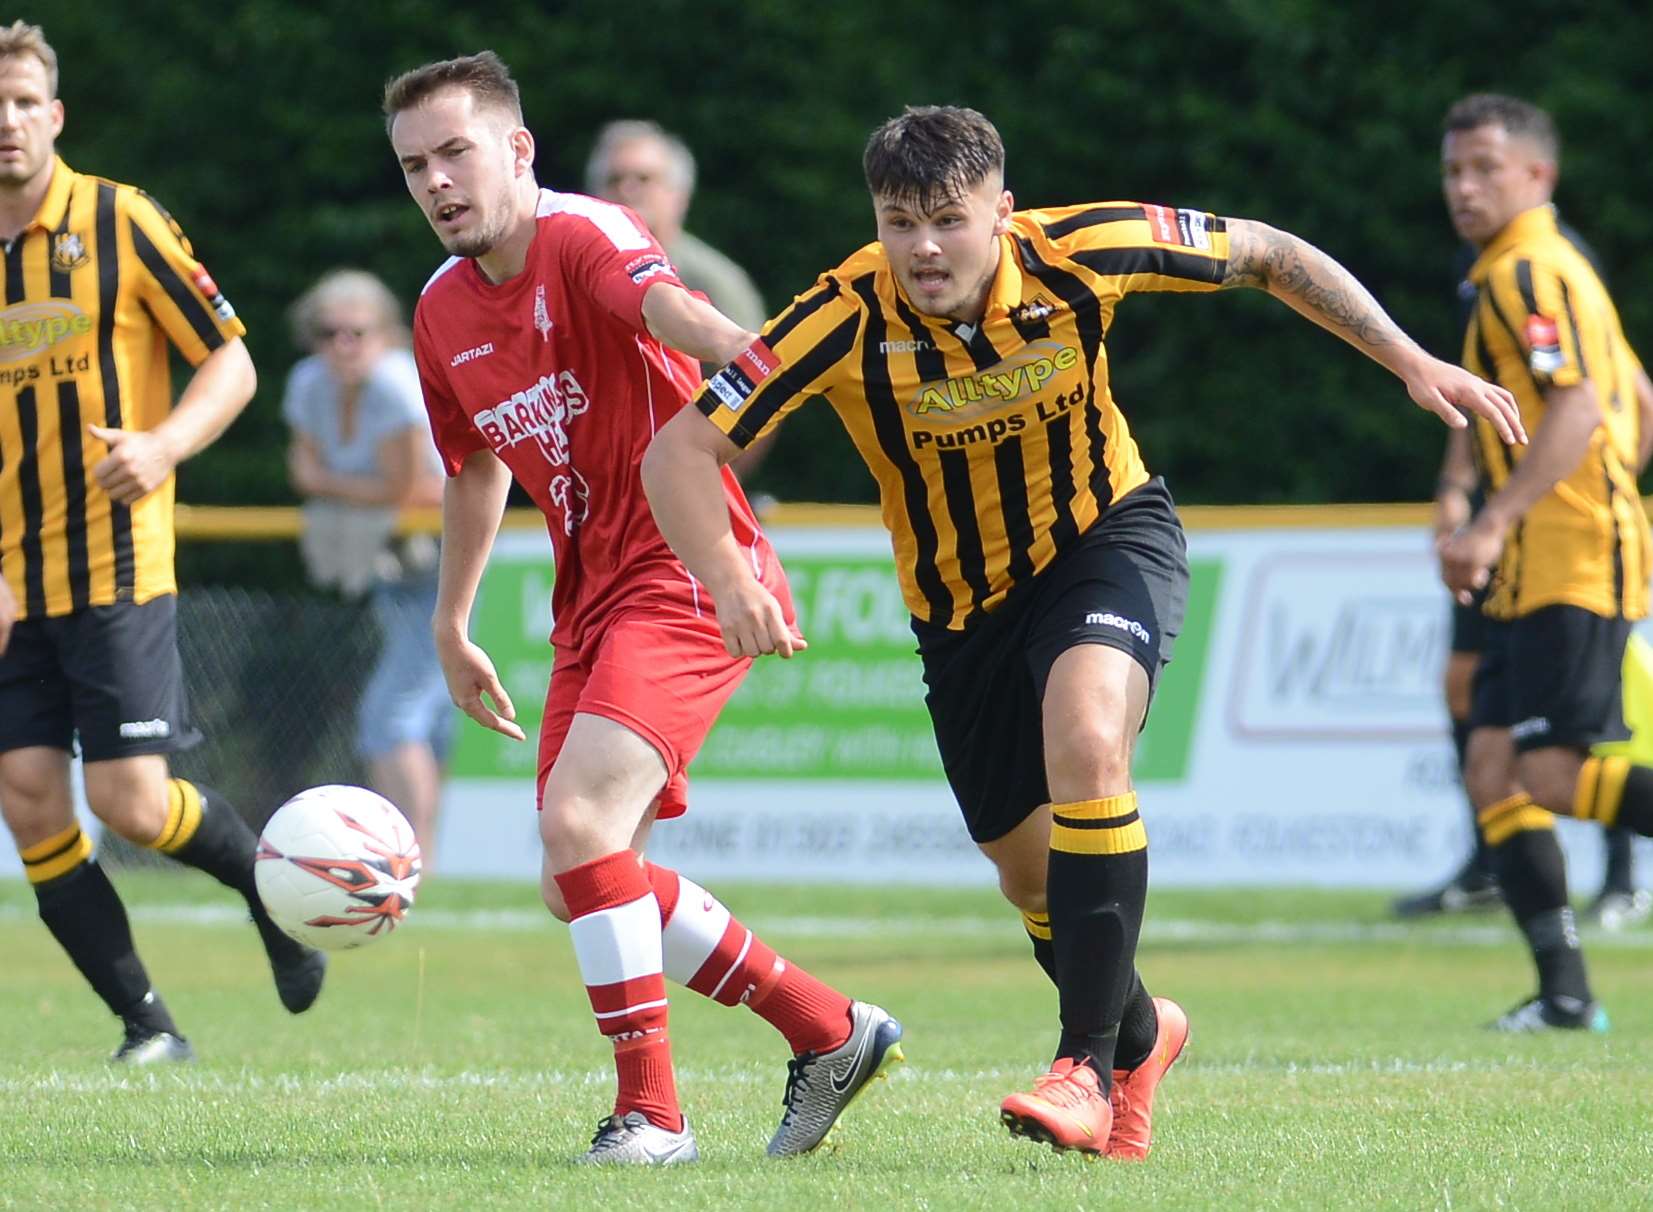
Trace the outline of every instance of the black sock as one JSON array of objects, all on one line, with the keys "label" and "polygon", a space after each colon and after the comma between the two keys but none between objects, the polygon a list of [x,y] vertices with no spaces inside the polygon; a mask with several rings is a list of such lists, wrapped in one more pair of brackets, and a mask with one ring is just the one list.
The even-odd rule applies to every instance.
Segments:
[{"label": "black sock", "polygon": [[1152,1052],[1158,1038],[1158,1022],[1157,1011],[1138,973],[1133,967],[1130,986],[1125,999],[1118,1036],[1114,1068],[1120,1072],[1134,1069],[1146,1060]]},{"label": "black sock", "polygon": [[161,999],[156,993],[136,952],[124,906],[100,865],[87,857],[64,874],[33,884],[41,919],[106,1006],[125,1021],[137,1023],[152,1030],[180,1033]]},{"label": "black sock", "polygon": [[187,865],[201,870],[242,895],[268,954],[286,957],[305,949],[274,924],[258,896],[254,872],[258,839],[233,806],[214,789],[179,778],[169,779],[170,804],[168,822],[152,847]]},{"label": "black sock", "polygon": [[1567,996],[1589,1001],[1591,997],[1587,974],[1567,895],[1565,859],[1556,836],[1553,817],[1523,794],[1508,798],[1482,811],[1480,819],[1492,851],[1494,868],[1511,913],[1527,940],[1538,974],[1541,997]]},{"label": "black sock", "polygon": [[168,785],[170,798],[168,821],[150,847],[199,870],[241,893],[252,904],[258,904],[254,874],[257,838],[230,803],[212,789],[179,778],[171,778]]},{"label": "black sock", "polygon": [[1626,828],[1619,827],[1605,830],[1604,836],[1606,867],[1603,892],[1631,893],[1635,890],[1634,867],[1634,833]]},{"label": "black sock", "polygon": [[1147,882],[1147,837],[1137,811],[1137,796],[1132,792],[1110,798],[1054,805],[1047,887],[1058,984],[1062,1036],[1056,1057],[1086,1060],[1097,1070],[1104,1089],[1110,1088],[1124,1004],[1134,978],[1134,957],[1145,905]]},{"label": "black sock", "polygon": [[1055,952],[1051,936],[1050,919],[1048,914],[1031,914],[1023,912],[1022,916],[1024,927],[1031,943],[1036,961],[1054,985],[1058,983],[1055,962]]},{"label": "black sock", "polygon": [[1628,758],[1591,756],[1584,761],[1575,795],[1574,815],[1581,819],[1594,819],[1609,827],[1622,827],[1642,836],[1653,836],[1653,768],[1631,763]]}]

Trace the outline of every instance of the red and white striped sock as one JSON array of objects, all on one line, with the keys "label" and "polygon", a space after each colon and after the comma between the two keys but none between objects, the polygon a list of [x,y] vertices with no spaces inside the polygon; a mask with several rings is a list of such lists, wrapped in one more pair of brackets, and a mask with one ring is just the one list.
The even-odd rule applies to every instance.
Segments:
[{"label": "red and white striped sock", "polygon": [[645,862],[646,872],[661,910],[664,974],[690,989],[729,1007],[743,1003],[782,1033],[794,1053],[830,1051],[848,1040],[851,1000],[778,955],[730,913],[710,892],[668,868]]},{"label": "red and white striped sock", "polygon": [[639,1110],[654,1124],[672,1131],[681,1130],[683,1119],[678,1104],[667,1029],[668,1011],[664,981],[659,907],[637,853],[627,849],[554,875],[570,914],[570,929],[577,960],[600,1031],[614,1042],[618,1085],[614,1114]]}]

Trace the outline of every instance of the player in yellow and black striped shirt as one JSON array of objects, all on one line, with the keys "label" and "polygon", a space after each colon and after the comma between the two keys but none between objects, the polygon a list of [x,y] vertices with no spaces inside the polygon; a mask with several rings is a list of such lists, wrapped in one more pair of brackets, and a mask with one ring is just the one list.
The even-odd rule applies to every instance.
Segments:
[{"label": "player in yellow and black striped shirt", "polygon": [[835,408],[876,479],[919,644],[941,757],[973,838],[998,868],[1004,894],[1021,909],[1038,959],[1058,985],[1062,1033],[1051,1074],[1000,1108],[1009,1129],[1063,1147],[1129,1159],[1147,1154],[1153,1089],[1186,1040],[1187,1018],[1173,1002],[1148,997],[1133,967],[1146,889],[1146,839],[1129,773],[1134,740],[1182,617],[1188,577],[1181,529],[1164,483],[1150,477],[1110,389],[1104,338],[1118,302],[1135,291],[1261,286],[1396,372],[1419,403],[1461,426],[1455,404],[1508,425],[1514,406],[1507,394],[1423,353],[1340,266],[1301,241],[1261,224],[1128,201],[1018,212],[1003,184],[1003,147],[993,126],[972,109],[922,108],[893,119],[872,135],[864,160],[880,239],[826,274],[660,432],[642,470],[662,533],[711,592],[731,652],[790,654],[797,646],[775,604],[742,564],[717,495],[717,468],[813,394]]},{"label": "player in yellow and black striped shirt", "polygon": [[[243,894],[259,926],[282,999],[295,1012],[313,1002],[322,982],[323,958],[285,937],[264,914],[252,879],[256,837],[220,796],[170,775],[166,755],[192,742],[177,648],[173,567],[173,468],[213,440],[250,400],[257,380],[237,319],[169,216],[136,188],[74,172],[54,154],[65,111],[57,95],[57,58],[39,28],[19,21],[0,29],[0,237],[4,242],[4,306],[0,313],[0,808],[39,901],[41,917],[126,1030],[115,1059],[130,1063],[189,1058],[190,1050],[137,958],[122,905],[76,821],[70,791],[70,750],[79,741],[87,804],[108,829],[208,872]],[[167,342],[197,367],[176,405],[171,398]]]},{"label": "player in yellow and black striped shirt", "polygon": [[1534,957],[1540,989],[1493,1024],[1504,1030],[1605,1029],[1606,1017],[1592,996],[1568,899],[1564,865],[1551,814],[1570,814],[1653,834],[1653,771],[1622,756],[1593,756],[1593,744],[1624,739],[1621,670],[1632,621],[1646,616],[1653,542],[1638,494],[1634,465],[1641,456],[1639,416],[1653,409],[1653,386],[1625,339],[1612,301],[1591,264],[1559,229],[1549,202],[1558,171],[1559,142],[1552,120],[1542,110],[1515,98],[1481,94],[1463,99],[1447,113],[1442,154],[1444,192],[1455,230],[1481,250],[1469,276],[1478,291],[1464,342],[1464,362],[1512,390],[1534,439],[1525,451],[1507,450],[1482,432],[1475,451],[1489,497],[1473,519],[1442,545],[1442,576],[1461,601],[1486,584],[1485,612],[1492,621],[1474,680],[1465,779],[1501,888]]}]

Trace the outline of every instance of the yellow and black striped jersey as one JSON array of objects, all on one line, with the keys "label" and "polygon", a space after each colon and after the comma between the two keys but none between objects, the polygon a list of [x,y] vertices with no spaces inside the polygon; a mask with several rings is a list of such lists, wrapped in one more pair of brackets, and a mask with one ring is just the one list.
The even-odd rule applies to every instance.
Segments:
[{"label": "yellow and black striped jersey", "polygon": [[984,320],[971,326],[919,313],[899,286],[880,243],[870,244],[829,272],[764,329],[758,343],[705,384],[696,406],[738,445],[747,447],[812,395],[826,397],[879,484],[883,522],[891,533],[904,599],[916,619],[958,631],[1000,604],[1012,587],[1040,573],[1111,504],[1149,478],[1127,424],[1111,396],[1104,338],[1118,300],[1134,291],[1215,290],[1227,271],[1227,235],[1223,220],[1207,213],[1127,201],[1015,212],[1000,242],[998,264]]},{"label": "yellow and black striped jersey", "polygon": [[0,567],[26,618],[62,615],[91,606],[145,600],[174,591],[173,479],[129,508],[110,499],[91,474],[108,449],[87,433],[87,424],[147,431],[165,418],[172,406],[167,339],[194,365],[244,329],[169,214],[137,188],[74,172],[58,158],[46,197],[32,223],[4,249],[4,310],[0,312]]},{"label": "yellow and black striped jersey", "polygon": [[[1484,249],[1469,273],[1479,291],[1465,336],[1463,365],[1513,392],[1529,434],[1544,422],[1546,389],[1589,383],[1603,415],[1581,463],[1526,513],[1507,538],[1484,609],[1498,619],[1520,617],[1547,605],[1569,604],[1606,617],[1643,618],[1648,612],[1648,582],[1653,545],[1633,470],[1637,430],[1636,373],[1640,365],[1623,334],[1616,308],[1590,262],[1558,229],[1554,211],[1546,205],[1521,213]],[[1501,488],[1526,450],[1504,446],[1488,422],[1478,421],[1475,449],[1489,492]]]}]

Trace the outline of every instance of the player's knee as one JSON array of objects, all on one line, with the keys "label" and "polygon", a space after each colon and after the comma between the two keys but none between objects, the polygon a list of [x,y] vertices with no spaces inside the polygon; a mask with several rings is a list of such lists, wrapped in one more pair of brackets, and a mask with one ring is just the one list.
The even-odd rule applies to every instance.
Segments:
[{"label": "player's knee", "polygon": [[549,912],[560,922],[566,923],[572,920],[566,902],[550,870],[546,869],[542,874],[541,883],[542,898]]},{"label": "player's knee", "polygon": [[125,768],[120,763],[100,763],[86,767],[85,788],[88,807],[106,827],[136,845],[147,846],[159,836],[166,824],[169,804],[165,771]]},{"label": "player's knee", "polygon": [[1113,794],[1129,786],[1132,734],[1127,732],[1122,720],[1102,715],[1050,730],[1046,738],[1046,763],[1053,788],[1057,786],[1076,786],[1086,788],[1086,794],[1099,796]]},{"label": "player's knee", "polygon": [[53,779],[39,772],[9,771],[0,781],[0,815],[20,849],[36,844],[70,827],[74,819],[73,802],[67,778]]},{"label": "player's knee", "polygon": [[1000,871],[999,884],[1002,894],[1010,904],[1025,914],[1045,914],[1048,910],[1048,899],[1045,884],[1042,879],[1034,880],[1018,874]]}]

